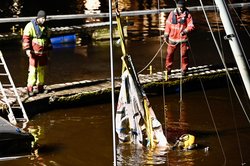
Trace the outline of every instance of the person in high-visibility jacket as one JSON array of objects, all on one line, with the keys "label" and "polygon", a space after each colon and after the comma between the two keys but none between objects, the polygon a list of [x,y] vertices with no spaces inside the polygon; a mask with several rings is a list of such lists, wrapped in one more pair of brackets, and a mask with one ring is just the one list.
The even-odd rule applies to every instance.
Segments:
[{"label": "person in high-visibility jacket", "polygon": [[46,19],[46,15],[45,11],[41,10],[37,13],[38,14],[36,18],[32,20],[25,26],[23,34],[23,43],[22,41],[23,48],[29,58],[29,70],[27,83],[27,87],[28,95],[31,96],[35,95],[34,91],[34,87],[37,86],[38,93],[43,93],[44,91],[45,77],[45,72],[46,66],[48,62],[48,52],[51,47],[51,43],[49,37],[48,31],[48,27],[46,26],[45,25]]},{"label": "person in high-visibility jacket", "polygon": [[176,5],[176,8],[172,11],[170,13],[166,21],[165,29],[164,34],[164,41],[168,41],[167,53],[166,58],[166,66],[167,74],[170,75],[173,64],[173,61],[174,53],[178,45],[180,45],[181,55],[181,69],[182,75],[185,75],[188,69],[188,52],[189,48],[188,43],[188,38],[187,34],[194,30],[194,26],[192,17],[189,11],[186,7],[186,1],[184,0],[179,0]]}]

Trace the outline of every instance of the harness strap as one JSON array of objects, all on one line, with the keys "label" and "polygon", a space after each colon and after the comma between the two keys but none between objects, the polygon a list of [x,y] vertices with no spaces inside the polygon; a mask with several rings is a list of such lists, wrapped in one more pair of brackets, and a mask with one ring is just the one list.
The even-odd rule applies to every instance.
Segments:
[{"label": "harness strap", "polygon": [[40,39],[41,38],[43,34],[40,28],[39,27],[39,26],[34,18],[33,20],[31,20],[32,23],[35,30],[36,36],[36,38]]},{"label": "harness strap", "polygon": [[176,24],[180,23],[181,24],[185,24],[186,22],[186,20],[188,15],[188,11],[186,8],[184,12],[185,16],[184,17],[183,16],[179,22],[177,20],[177,10],[174,10],[172,18],[172,24]]}]

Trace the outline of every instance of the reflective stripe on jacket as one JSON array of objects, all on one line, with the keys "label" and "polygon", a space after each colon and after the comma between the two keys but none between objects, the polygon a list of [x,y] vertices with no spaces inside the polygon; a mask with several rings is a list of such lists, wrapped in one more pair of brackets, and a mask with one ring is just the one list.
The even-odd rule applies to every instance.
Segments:
[{"label": "reflective stripe on jacket", "polygon": [[[184,42],[188,40],[188,38],[187,33],[192,31],[193,30],[194,30],[193,20],[191,15],[187,9],[185,9],[185,11],[179,15],[178,14],[177,9],[176,9],[170,13],[166,21],[165,31],[164,34],[168,36],[171,43],[172,42]],[[181,32],[186,32],[186,34],[182,35]]]},{"label": "reflective stripe on jacket", "polygon": [[42,26],[38,26],[42,34],[40,38],[37,37],[35,29],[33,24],[31,20],[25,27],[23,35],[23,39],[22,43],[24,51],[25,50],[31,50],[32,52],[33,53],[39,56],[44,56],[42,55],[46,53],[50,44],[49,36],[47,32],[47,27]]}]

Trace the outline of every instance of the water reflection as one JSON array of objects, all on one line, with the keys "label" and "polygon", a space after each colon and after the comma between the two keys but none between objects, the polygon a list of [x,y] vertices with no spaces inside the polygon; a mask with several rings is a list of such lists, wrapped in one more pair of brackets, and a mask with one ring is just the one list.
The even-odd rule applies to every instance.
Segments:
[{"label": "water reflection", "polygon": [[[118,0],[118,10],[121,11],[125,11],[130,9],[132,4],[130,0]],[[112,5],[115,6],[115,4]]]},{"label": "water reflection", "polygon": [[44,165],[44,166],[46,165],[43,158],[39,155],[39,140],[40,138],[41,140],[42,130],[41,126],[37,125],[39,126],[30,125],[27,129],[29,133],[31,133],[34,138],[34,142],[33,140],[32,145],[33,150],[32,154],[29,158],[31,161],[33,165]]},{"label": "water reflection", "polygon": [[[84,3],[85,9],[87,9],[83,12],[86,14],[94,14],[102,12],[99,10],[99,9],[101,5],[99,0],[85,0]],[[88,18],[87,17],[86,22],[93,22],[100,21],[100,19],[98,18]]]},{"label": "water reflection", "polygon": [[146,165],[158,165],[165,164],[166,162],[166,154],[168,153],[167,151],[163,149],[157,148],[151,150],[144,147],[134,145],[130,144],[119,144],[117,147],[117,165],[124,165],[128,166],[141,165],[141,166]]},{"label": "water reflection", "polygon": [[84,11],[85,7],[83,1],[84,0],[76,0],[76,13],[82,13]]},{"label": "water reflection", "polygon": [[[128,144],[119,144],[117,148],[118,165],[176,165],[181,165],[192,166],[198,160],[197,157],[198,155],[200,157],[208,153],[203,150],[183,150],[181,149],[169,150],[158,148],[152,149],[148,149],[144,147]],[[184,102],[179,102],[177,99],[172,102],[168,102],[165,110],[167,114],[165,114],[167,122],[166,121],[167,135],[168,141],[173,145],[180,136],[188,133],[189,125],[187,121],[187,104]]]},{"label": "water reflection", "polygon": [[84,5],[88,12],[89,11],[91,13],[96,12],[94,11],[99,11],[100,3],[100,1],[98,0],[85,0],[85,5]]},{"label": "water reflection", "polygon": [[23,8],[22,3],[21,4],[20,0],[13,0],[13,3],[9,8],[14,18],[15,17],[19,17],[21,13],[21,9]]},{"label": "water reflection", "polygon": [[174,142],[183,134],[189,133],[188,132],[189,125],[186,118],[186,105],[183,101],[179,103],[179,101],[175,101],[177,102],[169,103],[167,104],[166,109],[166,121],[167,119],[166,127],[168,130],[167,134],[168,140],[168,141],[173,142]]},{"label": "water reflection", "polygon": [[[77,108],[70,110],[54,110],[50,112],[33,118],[36,123],[41,125],[46,131],[46,138],[42,139],[43,146],[36,152],[33,161],[30,165],[40,165],[37,163],[51,165],[59,165],[53,161],[64,163],[70,162],[72,166],[77,164],[73,163],[79,161],[86,162],[91,161],[93,165],[98,165],[99,161],[108,163],[112,163],[111,143],[110,110],[110,104],[99,108],[98,105],[94,107],[87,106],[81,109]],[[50,83],[65,82],[75,80],[102,78],[109,78],[109,69],[105,69],[109,61],[107,58],[109,41],[106,43],[102,41],[96,45],[86,48],[77,48],[69,51],[64,49],[54,50],[50,74]],[[146,149],[124,144],[118,145],[118,164],[121,165],[154,165],[203,165],[205,161],[207,165],[220,165],[220,155],[216,138],[213,136],[205,137],[205,143],[209,142],[213,148],[208,158],[204,157],[207,153],[201,150],[195,151],[168,151],[156,149],[153,152]],[[178,137],[189,130],[198,128],[203,131],[210,130],[211,126],[208,121],[208,114],[201,112],[204,108],[201,104],[200,98],[201,94],[197,95],[200,97],[194,98],[194,94],[188,94],[190,101],[180,104],[179,101],[171,96],[171,102],[167,103],[167,131],[168,140],[174,143]],[[166,13],[161,13],[159,17],[150,15],[134,17],[130,17],[130,20],[135,22],[135,26],[130,27],[136,34],[145,36],[157,26],[159,18],[162,25],[165,24]],[[143,63],[140,52],[144,58],[151,55],[147,52],[154,47],[154,43],[147,48],[146,43],[132,44],[127,48],[133,50],[133,54],[138,57],[137,66]],[[11,54],[5,54],[7,58],[12,59],[9,64],[13,66],[21,65],[15,71],[24,71],[25,63],[21,62],[27,60],[16,55],[16,49],[12,49]],[[235,147],[231,135],[227,135],[225,143],[229,159],[235,159],[237,155],[234,151]],[[222,112],[224,110],[219,106],[228,104],[220,102],[219,104],[215,104],[219,120],[228,122],[227,117],[229,116],[228,111]],[[131,8],[138,9],[138,2],[131,3],[132,1],[124,0],[120,6],[122,11]],[[201,12],[196,12],[195,19],[198,23],[199,28],[203,24],[207,25],[202,16]],[[26,81],[19,81],[26,78],[26,73],[22,76],[20,72],[13,72],[21,85]],[[249,11],[242,10],[242,19],[249,23],[250,17]],[[242,141],[245,145],[249,143],[249,129],[247,133],[242,133]],[[83,0],[78,0],[79,9],[84,10]],[[214,14],[213,12],[208,15],[210,20],[216,23],[216,19],[213,19]],[[207,49],[208,42],[204,41],[208,54],[213,55],[211,49]],[[240,122],[244,122],[244,118],[240,114],[236,114]],[[200,56],[203,64],[206,54]],[[14,164],[29,165],[18,161]],[[146,8],[151,5],[142,5],[141,7]],[[115,62],[121,62],[118,56]],[[216,96],[219,94],[214,92],[211,96]],[[62,117],[68,114],[73,114],[69,117]],[[245,147],[245,151],[249,153],[249,148]],[[15,165],[13,164],[5,163],[0,165]],[[54,118],[50,118],[51,114],[55,114]],[[213,56],[208,56],[210,61]],[[11,67],[12,71],[17,68]],[[198,45],[196,49],[201,50]],[[148,38],[147,43],[151,44]],[[143,45],[143,47],[138,47],[138,45]],[[228,127],[229,122],[224,127]],[[200,40],[195,43],[201,43]],[[193,101],[195,103],[192,107]],[[47,152],[45,156],[44,152]]]}]

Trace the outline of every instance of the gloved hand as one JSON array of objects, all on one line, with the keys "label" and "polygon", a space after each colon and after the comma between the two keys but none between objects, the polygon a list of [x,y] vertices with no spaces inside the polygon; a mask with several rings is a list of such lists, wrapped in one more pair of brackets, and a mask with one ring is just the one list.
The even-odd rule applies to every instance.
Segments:
[{"label": "gloved hand", "polygon": [[30,57],[32,56],[31,51],[32,50],[26,50],[26,54],[29,58]]},{"label": "gloved hand", "polygon": [[188,32],[185,30],[184,29],[181,33],[180,32],[181,36],[187,35]]},{"label": "gloved hand", "polygon": [[164,39],[163,37],[164,42],[167,42],[169,37],[169,35],[168,34],[164,34]]}]

